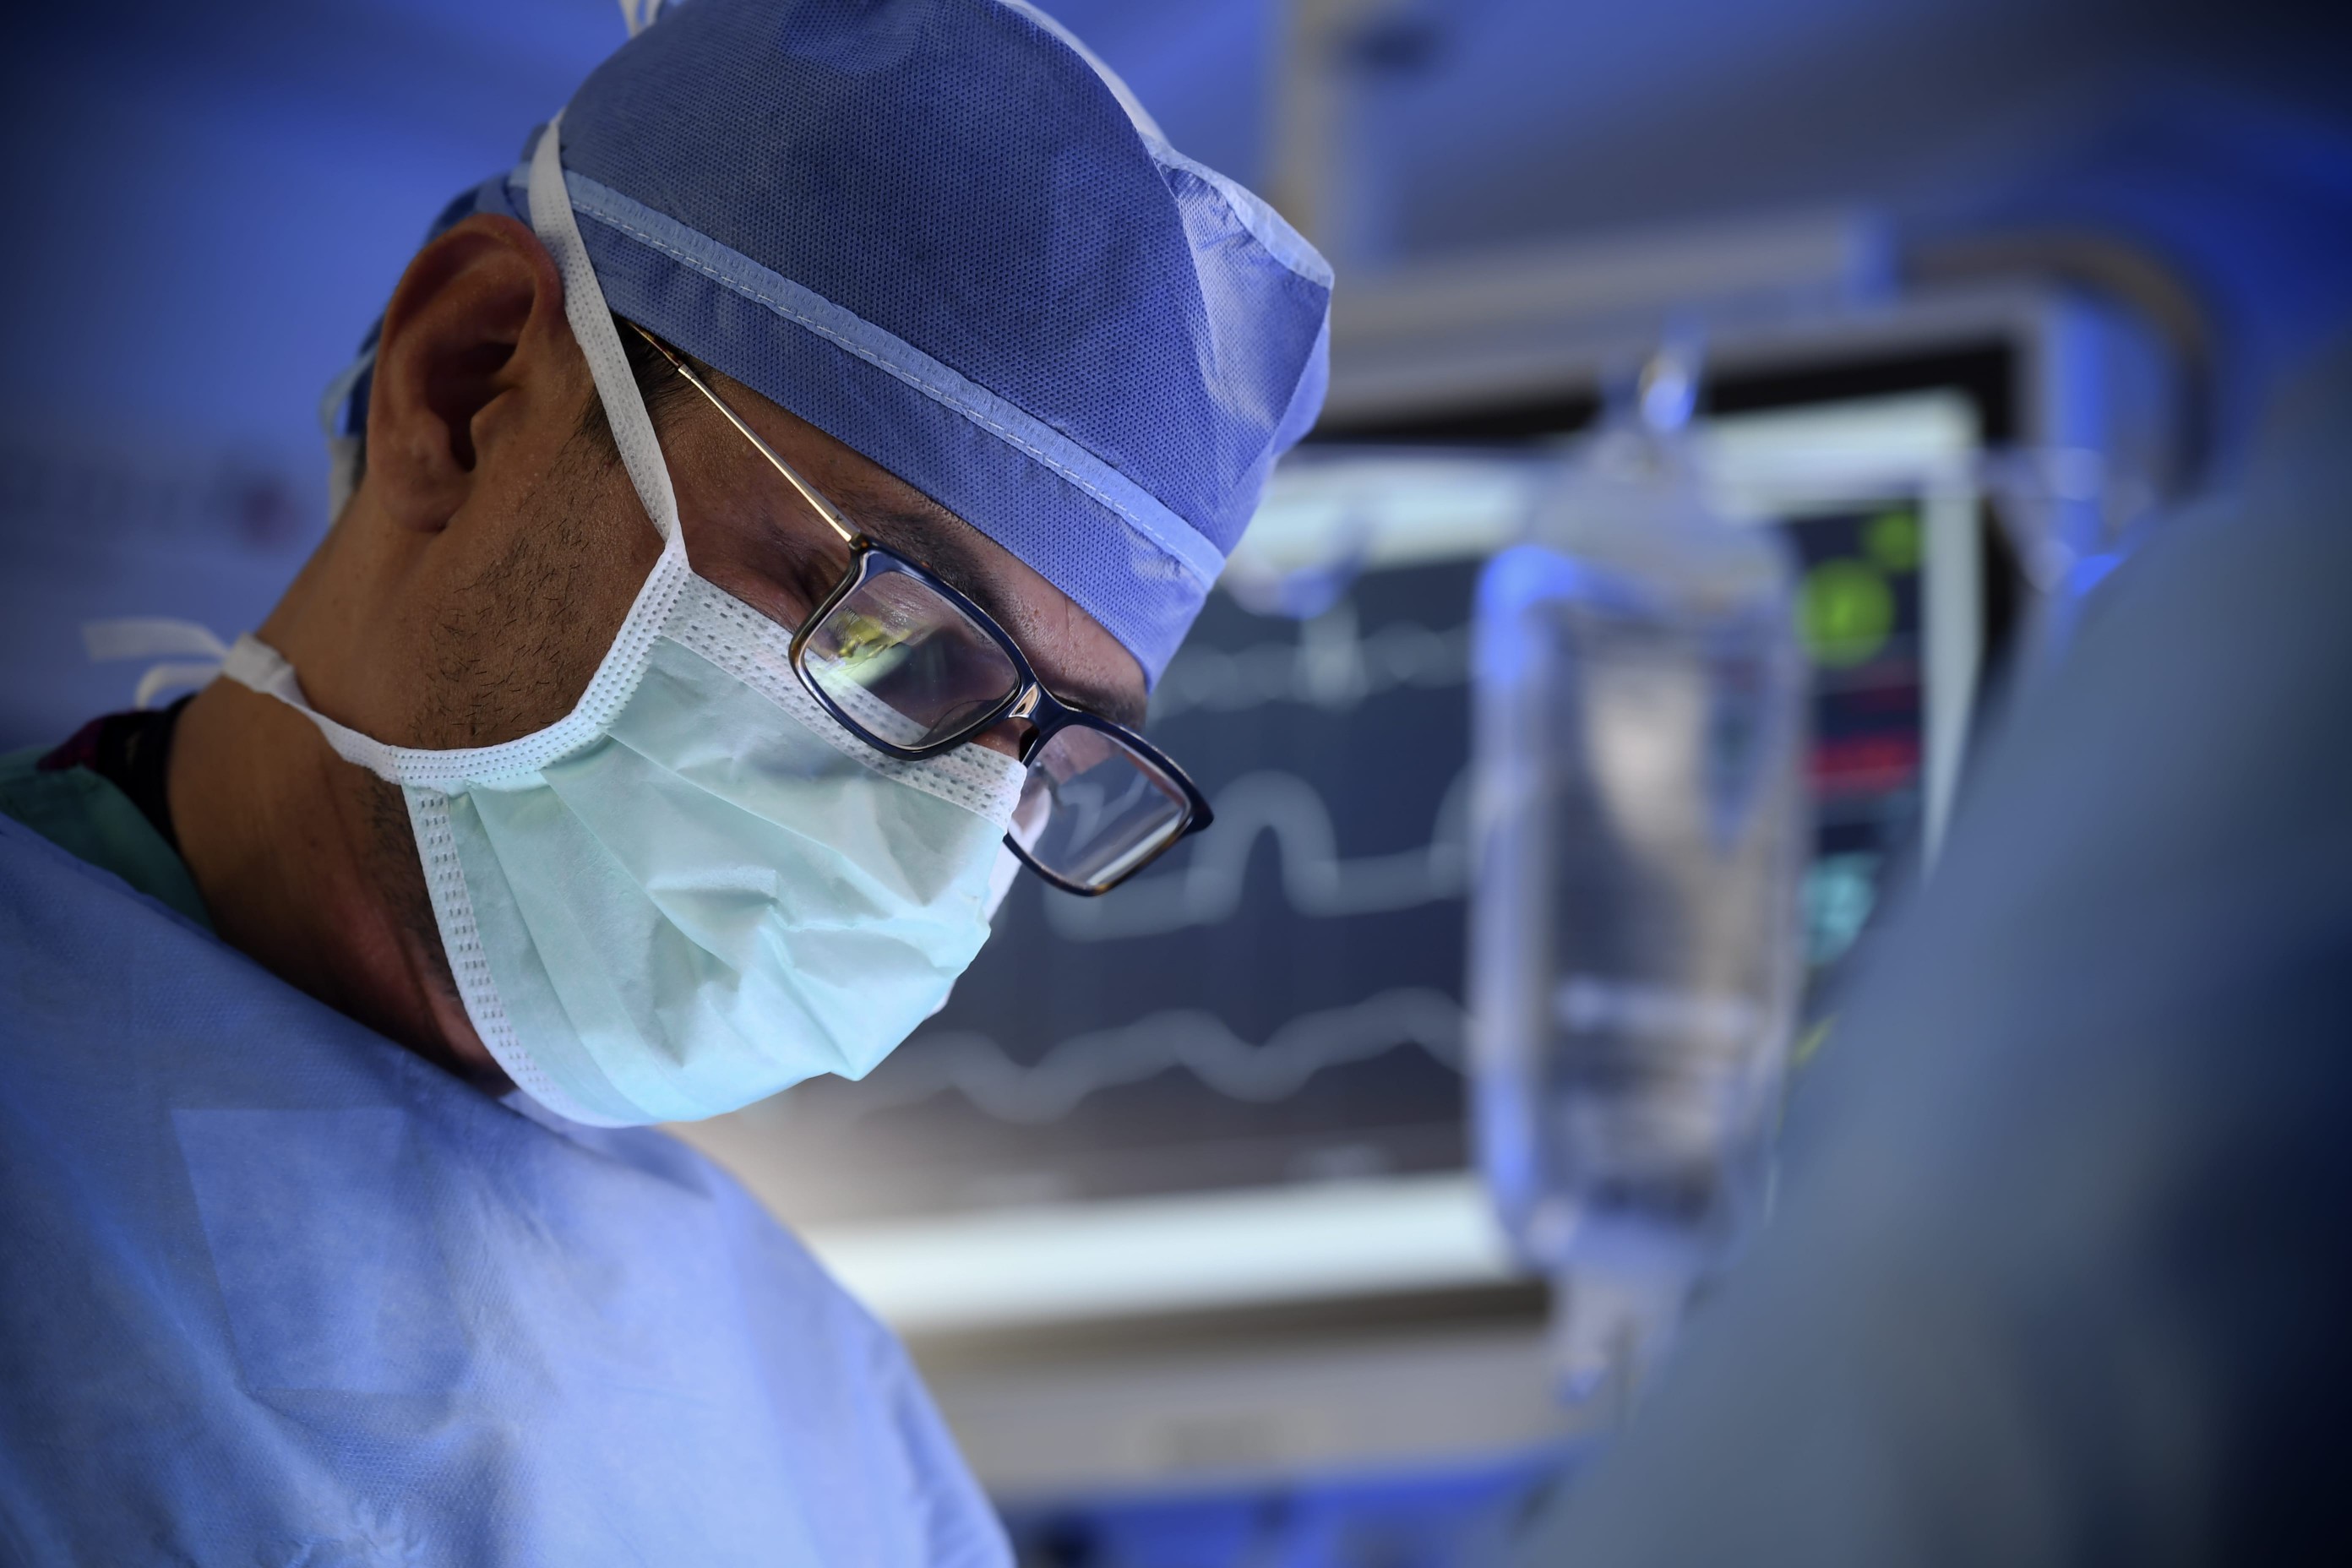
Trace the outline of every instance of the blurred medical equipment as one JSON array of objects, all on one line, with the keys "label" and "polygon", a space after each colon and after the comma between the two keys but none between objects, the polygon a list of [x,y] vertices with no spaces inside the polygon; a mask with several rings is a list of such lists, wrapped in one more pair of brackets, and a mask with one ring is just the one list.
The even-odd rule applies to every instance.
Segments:
[{"label": "blurred medical equipment", "polygon": [[2342,1047],[2352,1001],[2352,822],[2342,783],[2352,768],[2352,626],[2341,602],[2352,561],[2342,501],[2352,478],[2352,342],[2279,405],[2239,489],[2183,510],[2093,600],[2072,653],[2008,708],[1982,747],[1937,871],[1850,996],[1829,1061],[1836,1112],[1790,1173],[1779,1215],[1594,1485],[1570,1488],[1525,1533],[1522,1563],[1837,1568],[1928,1561],[1960,1568],[2038,1563],[2319,1563],[2347,1557],[2346,1392],[2352,1389],[2352,1273],[2342,1240],[2352,1222],[2352,1065]]},{"label": "blurred medical equipment", "polygon": [[1469,990],[1473,1098],[1481,1168],[1518,1255],[1553,1281],[1553,1366],[1564,1397],[1580,1401],[1610,1389],[1622,1407],[1668,1342],[1688,1294],[1728,1259],[1767,1206],[1771,1148],[1804,972],[1799,881],[1812,846],[1803,773],[1809,679],[1797,631],[1796,573],[1780,537],[1730,520],[1711,506],[1685,443],[1695,357],[1669,346],[1643,372],[1638,419],[1625,411],[1565,458],[1537,494],[1527,538],[1489,562],[1479,584],[1475,625]]}]

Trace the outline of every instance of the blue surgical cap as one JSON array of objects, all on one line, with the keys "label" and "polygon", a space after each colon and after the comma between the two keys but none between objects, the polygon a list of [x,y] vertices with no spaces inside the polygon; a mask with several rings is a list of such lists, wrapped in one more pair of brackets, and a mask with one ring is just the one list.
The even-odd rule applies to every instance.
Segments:
[{"label": "blue surgical cap", "polygon": [[[1110,74],[1032,7],[1005,0],[694,0],[665,13],[589,77],[560,120],[560,158],[588,253],[610,306],[824,430],[951,510],[1039,572],[1118,638],[1155,682],[1256,507],[1271,465],[1312,424],[1325,390],[1330,270],[1315,250],[1249,191],[1174,152]],[[526,213],[527,165],[452,203],[438,227],[479,210]]]}]

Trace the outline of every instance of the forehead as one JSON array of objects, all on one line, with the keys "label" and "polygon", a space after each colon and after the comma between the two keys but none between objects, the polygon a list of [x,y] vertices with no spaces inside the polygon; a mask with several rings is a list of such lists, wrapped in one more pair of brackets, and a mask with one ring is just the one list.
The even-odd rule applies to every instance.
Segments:
[{"label": "forehead", "polygon": [[[932,573],[981,606],[1019,646],[1047,689],[1070,704],[1125,723],[1140,725],[1148,699],[1140,664],[1108,631],[1034,568],[972,525],[876,462],[730,378],[698,363],[697,369],[734,410],[876,543]],[[697,395],[689,396],[720,435],[712,455],[719,463],[765,466],[763,458]],[[670,415],[695,417],[683,402]]]}]

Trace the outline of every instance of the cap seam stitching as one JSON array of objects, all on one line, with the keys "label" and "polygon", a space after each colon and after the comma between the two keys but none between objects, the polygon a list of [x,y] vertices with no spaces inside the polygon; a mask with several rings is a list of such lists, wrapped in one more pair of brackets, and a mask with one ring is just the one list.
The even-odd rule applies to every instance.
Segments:
[{"label": "cap seam stitching", "polygon": [[[897,365],[788,304],[769,297],[740,279],[731,278],[684,249],[620,216],[584,204],[575,204],[584,216],[657,250],[735,293],[797,324],[901,381],[991,432],[1100,503],[1203,588],[1213,584],[1215,577],[1164,540],[1118,500],[1004,424],[955,397],[950,389],[933,384],[902,365]],[[1213,553],[1214,545],[1202,544]]]}]

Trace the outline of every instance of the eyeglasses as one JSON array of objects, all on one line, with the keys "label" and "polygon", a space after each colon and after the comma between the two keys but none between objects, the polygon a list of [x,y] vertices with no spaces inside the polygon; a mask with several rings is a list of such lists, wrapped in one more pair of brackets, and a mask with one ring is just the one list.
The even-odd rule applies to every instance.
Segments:
[{"label": "eyeglasses", "polygon": [[1018,754],[1027,774],[1006,842],[1028,867],[1059,889],[1087,896],[1106,892],[1151,862],[1181,837],[1210,826],[1213,812],[1198,789],[1162,752],[1126,726],[1064,704],[1045,688],[1015,642],[971,599],[922,567],[870,541],[729,406],[682,356],[633,321],[629,325],[751,443],[846,544],[852,555],[847,570],[793,635],[789,658],[799,680],[831,714],[867,743],[893,757],[914,761],[945,752],[1008,719],[1030,726]]}]

